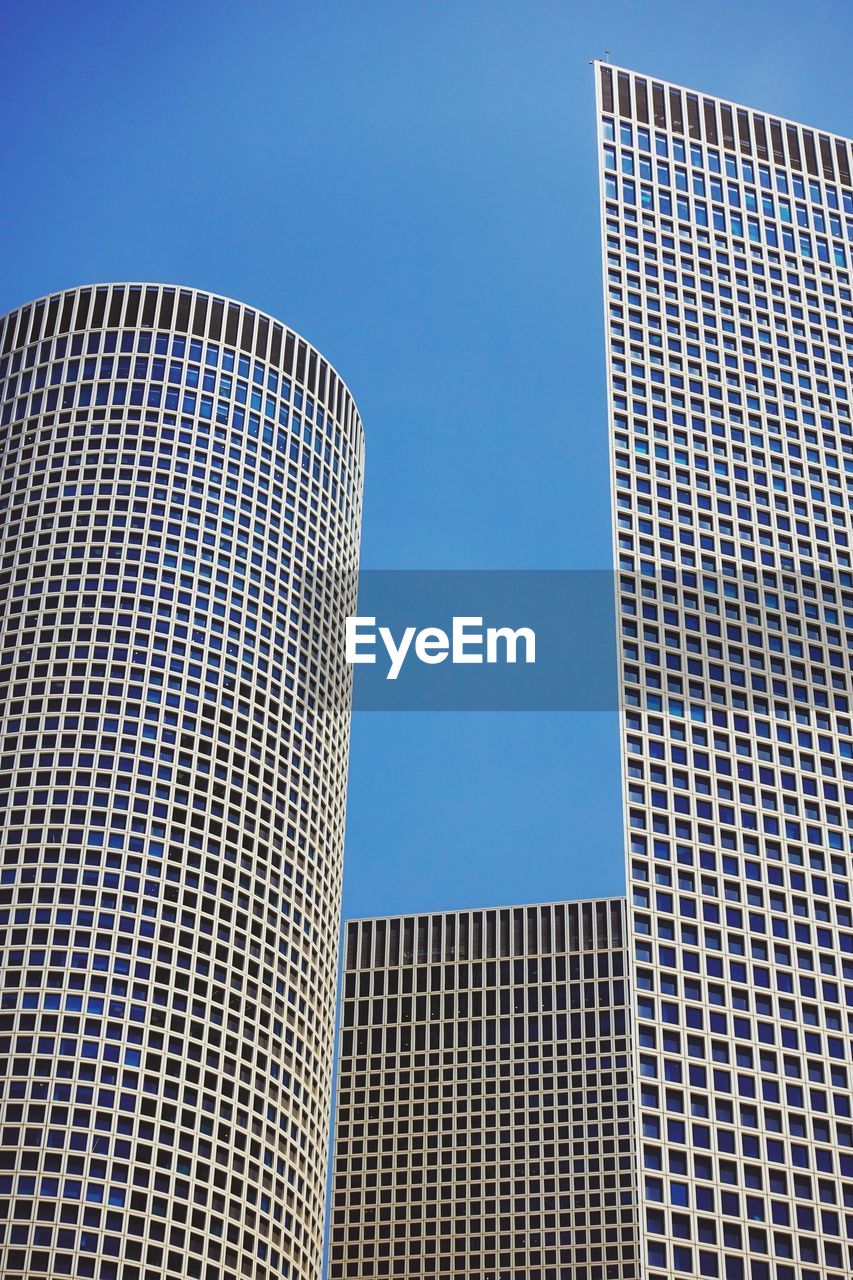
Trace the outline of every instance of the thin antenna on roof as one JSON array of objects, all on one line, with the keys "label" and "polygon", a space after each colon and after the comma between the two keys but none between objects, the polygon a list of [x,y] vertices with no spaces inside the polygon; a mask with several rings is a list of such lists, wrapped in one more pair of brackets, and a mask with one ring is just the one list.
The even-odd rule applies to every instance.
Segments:
[{"label": "thin antenna on roof", "polygon": [[610,52],[607,48],[604,53],[604,62],[609,64],[610,60]]}]

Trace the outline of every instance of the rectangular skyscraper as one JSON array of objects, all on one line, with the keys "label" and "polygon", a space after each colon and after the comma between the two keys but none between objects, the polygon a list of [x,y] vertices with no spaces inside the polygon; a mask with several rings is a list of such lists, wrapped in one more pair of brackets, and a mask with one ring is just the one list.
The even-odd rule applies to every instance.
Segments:
[{"label": "rectangular skyscraper", "polygon": [[614,508],[629,899],[629,949],[637,1038],[641,1260],[647,1280],[703,1276],[737,1280],[846,1280],[853,1271],[853,1120],[851,1114],[853,727],[851,716],[853,433],[851,428],[853,156],[849,140],[599,63],[597,75]]},{"label": "rectangular skyscraper", "polygon": [[632,1280],[636,1276],[635,1189],[625,987],[624,902],[616,899],[352,922],[347,926],[329,1270],[330,1280],[447,1277],[457,1280]]}]

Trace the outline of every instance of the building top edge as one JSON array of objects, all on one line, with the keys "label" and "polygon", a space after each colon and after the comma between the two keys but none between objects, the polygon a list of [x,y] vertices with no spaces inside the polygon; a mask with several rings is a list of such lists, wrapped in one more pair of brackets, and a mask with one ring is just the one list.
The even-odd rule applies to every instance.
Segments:
[{"label": "building top edge", "polygon": [[352,925],[385,921],[439,917],[457,917],[477,912],[493,911],[498,912],[512,910],[560,906],[576,906],[592,904],[626,904],[625,894],[576,898],[565,898],[534,902],[511,903],[495,905],[466,907],[454,909],[395,913],[373,916],[349,917],[343,920],[344,930]]},{"label": "building top edge", "polygon": [[775,120],[782,124],[806,130],[853,147],[853,137],[830,130],[805,121],[795,119],[764,107],[760,107],[706,91],[642,71],[600,59],[592,59],[593,64],[596,69],[606,68],[615,73],[621,73],[659,85],[667,89],[673,89],[731,107],[735,110],[742,110]]},{"label": "building top edge", "polygon": [[[248,312],[293,335],[295,340],[303,343],[326,363],[344,387],[361,422],[356,399],[347,381],[319,347],[279,317],[258,307],[225,293],[184,284],[150,280],[102,280],[91,282],[83,282],[28,299],[0,314],[0,334],[9,318],[31,311],[40,304],[47,304],[54,300],[89,291],[93,293],[99,290],[126,289],[154,290],[205,298],[240,308],[242,312]],[[140,324],[122,327],[138,328],[148,327]],[[100,328],[112,327],[104,323]],[[176,329],[174,323],[169,328]]]}]

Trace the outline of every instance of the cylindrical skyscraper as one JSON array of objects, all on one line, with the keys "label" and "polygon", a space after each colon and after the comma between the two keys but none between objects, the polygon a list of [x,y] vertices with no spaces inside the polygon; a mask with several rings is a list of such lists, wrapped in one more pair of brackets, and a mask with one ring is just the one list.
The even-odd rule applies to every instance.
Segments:
[{"label": "cylindrical skyscraper", "polygon": [[347,388],[320,354],[276,320],[236,303],[194,291],[145,284],[74,289],[22,307],[0,320],[0,982],[0,1271],[6,1280],[67,1276],[152,1280],[175,1277],[318,1280],[321,1265],[351,685],[338,632],[355,603],[363,459],[362,424]]}]

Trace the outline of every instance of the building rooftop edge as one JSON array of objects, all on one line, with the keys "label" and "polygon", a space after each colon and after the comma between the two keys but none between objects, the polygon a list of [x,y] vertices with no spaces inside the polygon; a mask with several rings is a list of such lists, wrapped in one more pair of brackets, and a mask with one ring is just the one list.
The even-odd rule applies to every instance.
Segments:
[{"label": "building rooftop edge", "polygon": [[297,340],[302,341],[322,358],[343,385],[349,395],[360,422],[361,418],[356,398],[347,381],[320,347],[279,317],[248,302],[219,291],[178,283],[151,280],[102,280],[72,285],[31,298],[0,313],[0,330],[8,317],[54,298],[87,290],[108,289],[117,287],[182,291],[197,295],[201,295],[243,308],[289,331]]},{"label": "building rooftop edge", "polygon": [[853,137],[830,130],[801,120],[797,120],[766,108],[751,105],[691,86],[686,85],[628,67],[596,58],[591,61],[596,68],[606,67],[615,72],[620,72],[687,93],[710,99],[736,109],[741,109],[778,120],[782,124],[795,126],[835,140],[840,140],[853,148]]},{"label": "building rooftop edge", "polygon": [[415,912],[397,912],[384,915],[352,917],[345,918],[342,923],[344,929],[354,924],[396,920],[425,918],[436,916],[457,916],[479,911],[499,911],[563,905],[626,902],[626,894],[612,894],[581,898],[558,898],[545,901],[512,903],[484,906],[477,906]]}]

